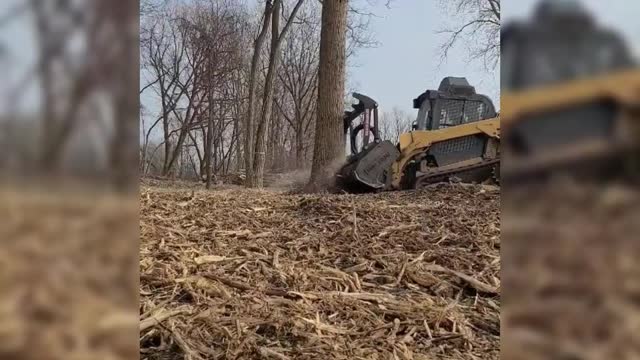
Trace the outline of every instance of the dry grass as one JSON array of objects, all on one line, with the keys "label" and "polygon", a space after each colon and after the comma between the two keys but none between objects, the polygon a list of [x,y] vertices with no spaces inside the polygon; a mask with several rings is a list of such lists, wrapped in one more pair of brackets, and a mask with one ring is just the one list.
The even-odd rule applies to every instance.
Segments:
[{"label": "dry grass", "polygon": [[500,265],[499,192],[489,187],[444,185],[422,192],[400,192],[361,196],[341,195],[287,195],[282,193],[240,190],[205,191],[188,189],[184,190],[143,186],[141,194],[140,313],[140,349],[142,359],[161,359],[499,359]]}]

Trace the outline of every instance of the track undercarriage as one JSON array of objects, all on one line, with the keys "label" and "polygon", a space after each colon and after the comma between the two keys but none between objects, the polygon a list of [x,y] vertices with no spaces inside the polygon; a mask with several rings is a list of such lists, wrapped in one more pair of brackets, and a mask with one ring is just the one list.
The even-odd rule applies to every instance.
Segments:
[{"label": "track undercarriage", "polygon": [[500,164],[500,159],[494,159],[490,160],[486,160],[470,165],[462,165],[449,169],[438,169],[428,173],[417,175],[413,188],[420,189],[434,183],[449,182],[476,183],[484,182],[489,180],[498,185],[500,184],[499,170]]}]

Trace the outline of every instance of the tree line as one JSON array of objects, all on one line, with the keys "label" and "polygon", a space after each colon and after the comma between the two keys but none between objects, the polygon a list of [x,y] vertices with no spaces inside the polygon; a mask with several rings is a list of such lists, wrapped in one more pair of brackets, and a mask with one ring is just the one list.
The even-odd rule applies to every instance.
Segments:
[{"label": "tree line", "polygon": [[[145,0],[96,0],[62,1],[35,0],[13,4],[0,15],[0,29],[19,24],[34,35],[25,43],[9,38],[0,47],[0,59],[12,75],[0,86],[6,95],[0,107],[0,174],[79,175],[111,183],[121,188],[136,188],[138,175],[158,175],[203,178],[210,183],[217,175],[245,172],[254,177],[250,183],[259,187],[263,173],[313,167],[326,169],[330,158],[344,159],[341,113],[348,105],[344,68],[361,48],[377,44],[369,30],[374,0],[327,1],[307,0]],[[454,0],[440,3],[441,10],[458,14],[443,30],[443,57],[453,46],[463,46],[478,38],[469,54],[470,60],[480,58],[492,66],[499,44],[497,33],[500,16],[500,0]],[[381,132],[392,140],[411,125],[409,118],[382,113]],[[32,61],[18,64],[22,57],[19,48],[34,55]]]},{"label": "tree line", "polygon": [[[141,95],[143,99],[140,128],[141,132],[140,169],[143,174],[204,179],[209,187],[216,176],[241,172],[245,175],[247,184],[252,187],[262,187],[265,173],[309,168],[311,164],[318,112],[318,97],[322,3],[306,0],[271,0],[254,4],[228,0],[195,0],[150,2],[141,20]],[[352,7],[348,17],[344,57],[353,56],[359,48],[375,45],[368,32],[368,19],[371,14]]]},{"label": "tree line", "polygon": [[[312,178],[319,179],[331,172],[344,154],[345,143],[341,128],[341,115],[348,98],[345,93],[345,70],[349,58],[360,48],[374,45],[369,29],[371,3],[354,1],[272,0],[252,2],[225,0],[144,0],[141,6],[141,94],[145,100],[141,112],[141,138],[140,171],[144,174],[204,179],[209,187],[216,176],[243,172],[248,187],[262,187],[265,173],[312,168]],[[472,57],[486,56],[491,61],[495,59],[494,24],[499,23],[499,0],[458,0],[454,6],[472,16],[470,20],[444,32],[451,34],[441,49],[443,58],[472,25],[471,34],[477,36],[479,29],[485,32],[487,41],[483,49],[470,53]],[[380,134],[392,141],[411,128],[411,117],[395,108],[391,113],[382,114]]]}]

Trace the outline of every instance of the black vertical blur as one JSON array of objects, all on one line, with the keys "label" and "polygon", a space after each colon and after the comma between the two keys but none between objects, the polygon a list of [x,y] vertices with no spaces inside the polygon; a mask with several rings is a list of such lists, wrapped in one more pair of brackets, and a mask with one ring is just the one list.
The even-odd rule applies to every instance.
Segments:
[{"label": "black vertical blur", "polygon": [[138,173],[139,3],[131,0],[5,0],[0,7],[0,46],[4,79],[1,84],[0,115],[0,359],[128,359],[138,356],[137,330],[138,326]]},{"label": "black vertical blur", "polygon": [[[625,26],[636,26],[622,18],[613,28],[603,26],[600,19],[603,14],[596,14],[580,1],[538,1],[534,12],[526,19],[503,23],[501,48],[502,84],[503,176],[502,239],[502,356],[507,359],[636,359],[640,357],[640,343],[638,336],[640,317],[640,245],[637,240],[640,232],[640,194],[638,185],[640,157],[640,71],[631,40],[622,35]],[[640,12],[640,6],[628,2],[630,11]]]}]

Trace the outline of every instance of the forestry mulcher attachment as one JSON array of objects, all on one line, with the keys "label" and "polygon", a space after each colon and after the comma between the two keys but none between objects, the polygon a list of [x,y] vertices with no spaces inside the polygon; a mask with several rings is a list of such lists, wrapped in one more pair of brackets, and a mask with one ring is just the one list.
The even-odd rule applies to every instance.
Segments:
[{"label": "forestry mulcher attachment", "polygon": [[[465,78],[448,77],[442,80],[438,90],[428,90],[413,100],[413,107],[419,111],[411,131],[400,135],[397,144],[381,139],[379,131],[378,105],[373,99],[358,93],[353,94],[358,103],[352,106],[353,110],[345,112],[344,119],[345,136],[349,139],[351,154],[346,163],[337,174],[337,187],[350,192],[367,192],[381,190],[397,190],[421,188],[428,184],[456,179],[463,182],[484,181],[493,178],[497,183],[500,175],[500,120],[493,104],[488,97],[477,93]],[[353,124],[356,119],[362,120],[357,124]]]}]

